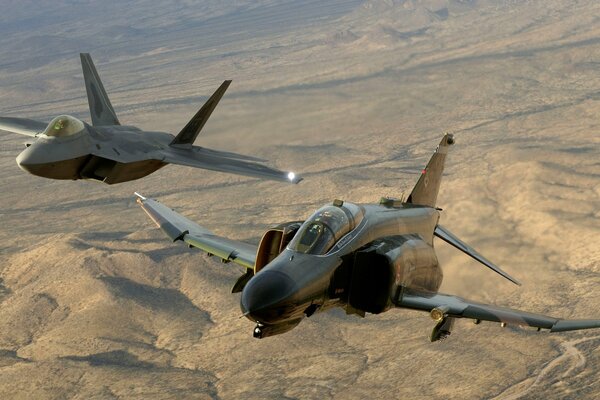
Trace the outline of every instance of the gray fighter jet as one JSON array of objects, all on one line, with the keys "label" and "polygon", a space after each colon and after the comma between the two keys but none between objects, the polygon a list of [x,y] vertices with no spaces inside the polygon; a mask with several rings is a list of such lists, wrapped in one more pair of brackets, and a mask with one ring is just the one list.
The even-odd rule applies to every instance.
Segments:
[{"label": "gray fighter jet", "polygon": [[452,135],[446,133],[407,200],[384,198],[377,204],[358,204],[337,200],[320,208],[304,222],[287,222],[267,231],[258,246],[251,245],[220,237],[176,213],[158,202],[138,195],[138,203],[172,241],[180,240],[229,262],[237,263],[247,268],[246,273],[234,284],[233,292],[241,292],[241,306],[244,316],[255,322],[254,337],[261,338],[286,332],[298,325],[303,318],[333,307],[342,307],[350,314],[381,313],[396,307],[426,311],[436,323],[429,339],[436,341],[449,335],[456,318],[471,318],[477,324],[484,320],[559,332],[600,327],[600,320],[567,320],[480,303],[438,292],[443,276],[434,248],[434,236],[438,237],[514,283],[520,283],[439,224],[440,212],[436,202],[446,155],[454,140]]},{"label": "gray fighter jet", "polygon": [[89,54],[80,54],[92,122],[92,126],[72,116],[64,115],[58,116],[48,123],[22,118],[0,117],[0,130],[27,135],[35,139],[26,144],[27,148],[16,158],[19,167],[34,175],[55,179],[90,179],[112,184],[138,179],[148,175],[168,164],[175,164],[267,179],[297,183],[302,179],[293,173],[274,169],[262,164],[265,160],[233,153],[213,150],[192,145],[231,82],[226,80],[175,137],[169,133],[141,131],[138,127],[121,125],[112,106]]}]

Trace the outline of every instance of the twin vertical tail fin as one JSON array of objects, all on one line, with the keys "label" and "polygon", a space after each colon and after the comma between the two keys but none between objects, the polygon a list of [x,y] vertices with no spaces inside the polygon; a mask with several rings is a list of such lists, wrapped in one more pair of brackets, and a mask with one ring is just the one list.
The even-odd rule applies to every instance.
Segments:
[{"label": "twin vertical tail fin", "polygon": [[120,125],[119,121],[109,99],[98,74],[90,55],[87,53],[81,53],[80,56],[87,94],[92,124],[95,126]]},{"label": "twin vertical tail fin", "polygon": [[[81,53],[80,55],[83,73],[92,123],[94,126],[121,125],[113,108],[89,53]],[[174,139],[170,145],[192,145],[230,84],[232,80],[226,80],[221,85],[202,107]]]},{"label": "twin vertical tail fin", "polygon": [[452,134],[446,133],[442,139],[435,152],[429,161],[426,167],[422,171],[421,175],[417,183],[413,189],[406,202],[407,203],[431,207],[435,207],[444,168],[445,159],[449,149],[454,143],[454,138]]},{"label": "twin vertical tail fin", "polygon": [[232,80],[225,80],[220,86],[206,102],[202,107],[187,124],[177,135],[169,145],[192,145],[209,118],[230,84]]}]

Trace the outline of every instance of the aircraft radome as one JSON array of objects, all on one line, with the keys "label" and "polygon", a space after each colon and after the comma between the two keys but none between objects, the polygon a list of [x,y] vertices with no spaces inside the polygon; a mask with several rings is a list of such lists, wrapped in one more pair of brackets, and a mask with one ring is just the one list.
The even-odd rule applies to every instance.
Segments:
[{"label": "aircraft radome", "polygon": [[266,166],[261,159],[229,152],[219,151],[192,145],[231,82],[226,80],[176,136],[164,132],[144,131],[134,126],[121,125],[112,106],[89,54],[80,54],[92,124],[88,124],[72,116],[62,115],[55,118],[49,123],[24,118],[0,117],[0,130],[27,135],[34,139],[26,144],[27,148],[16,158],[19,167],[32,174],[46,178],[75,180],[86,179],[101,181],[108,184],[114,184],[142,178],[169,164],[175,164],[260,178],[295,183],[302,179],[292,172],[285,172]]},{"label": "aircraft radome", "polygon": [[435,323],[430,339],[436,341],[450,335],[455,318],[471,318],[478,324],[483,320],[559,332],[600,327],[600,320],[567,320],[480,303],[438,292],[443,276],[434,247],[434,236],[440,238],[512,282],[517,281],[439,224],[440,212],[436,203],[446,156],[454,141],[452,134],[446,133],[407,199],[382,198],[378,204],[356,204],[338,199],[320,208],[306,220],[283,223],[266,232],[257,246],[217,236],[158,202],[138,194],[138,203],[172,241],[181,240],[227,262],[231,261],[248,268],[234,285],[233,292],[241,292],[241,306],[243,315],[255,322],[254,337],[261,338],[286,332],[297,326],[303,318],[334,307],[344,308],[348,314],[356,314],[364,317],[366,313],[378,314],[397,307],[428,312]]}]

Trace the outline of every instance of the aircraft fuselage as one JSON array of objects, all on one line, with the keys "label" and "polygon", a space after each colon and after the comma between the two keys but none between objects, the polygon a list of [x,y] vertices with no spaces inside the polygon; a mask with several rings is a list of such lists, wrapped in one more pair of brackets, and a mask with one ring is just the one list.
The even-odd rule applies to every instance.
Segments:
[{"label": "aircraft fuselage", "polygon": [[148,175],[166,165],[161,156],[160,152],[167,148],[173,136],[167,133],[157,132],[143,132],[134,126],[123,126],[93,127],[84,123],[85,129],[68,136],[60,137],[41,135],[22,152],[17,158],[17,163],[20,168],[32,174],[46,178],[71,180],[84,179],[98,180],[110,184],[123,182],[141,178]]},{"label": "aircraft fuselage", "polygon": [[324,254],[308,254],[293,249],[289,246],[255,275],[242,290],[241,307],[245,316],[259,324],[255,336],[264,337],[291,329],[305,316],[337,306],[345,308],[347,312],[363,315],[365,311],[376,313],[382,312],[392,307],[394,297],[400,288],[413,288],[436,293],[441,284],[443,275],[433,248],[433,232],[439,219],[439,213],[435,208],[408,205],[393,207],[382,205],[359,205],[362,220],[349,232],[343,236]]}]

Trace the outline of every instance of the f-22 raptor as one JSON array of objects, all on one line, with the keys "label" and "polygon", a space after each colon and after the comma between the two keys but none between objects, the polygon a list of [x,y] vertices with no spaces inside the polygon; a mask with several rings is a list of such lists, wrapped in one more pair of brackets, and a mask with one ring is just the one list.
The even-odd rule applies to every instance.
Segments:
[{"label": "f-22 raptor", "polygon": [[92,122],[92,126],[72,116],[62,115],[55,118],[49,123],[23,118],[0,117],[0,130],[27,135],[36,139],[26,144],[27,148],[16,158],[19,167],[34,175],[54,179],[87,179],[101,181],[108,184],[114,184],[142,178],[169,164],[174,164],[273,180],[296,183],[302,179],[294,173],[281,171],[264,165],[262,159],[228,152],[214,150],[192,145],[231,82],[226,80],[176,136],[164,132],[144,131],[134,126],[121,125],[113,108],[89,54],[81,53],[81,61]]},{"label": "f-22 raptor", "polygon": [[234,285],[233,292],[241,292],[241,308],[244,316],[255,322],[254,337],[262,338],[286,332],[297,326],[303,318],[333,307],[343,307],[347,313],[363,316],[367,313],[379,314],[396,307],[428,312],[435,323],[429,340],[436,341],[449,336],[456,318],[471,318],[478,324],[484,320],[559,332],[600,327],[600,320],[568,320],[475,302],[451,295],[438,293],[443,276],[434,247],[434,237],[438,237],[514,283],[520,283],[438,223],[441,212],[436,203],[446,156],[454,141],[453,136],[446,133],[407,199],[382,198],[379,204],[359,204],[338,200],[324,206],[303,222],[287,222],[267,231],[256,246],[217,236],[158,202],[138,195],[138,203],[172,241],[181,240],[210,254],[246,267],[247,271]]}]

